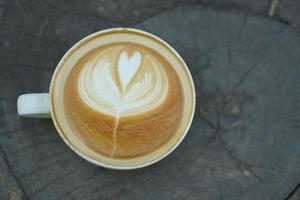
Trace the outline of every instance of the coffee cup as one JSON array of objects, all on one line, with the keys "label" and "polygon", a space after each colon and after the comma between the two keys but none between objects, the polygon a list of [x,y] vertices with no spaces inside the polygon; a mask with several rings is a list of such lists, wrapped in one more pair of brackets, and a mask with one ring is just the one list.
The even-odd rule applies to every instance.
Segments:
[{"label": "coffee cup", "polygon": [[181,56],[166,42],[150,33],[140,30],[128,28],[113,28],[94,33],[82,39],[69,49],[59,62],[52,77],[48,93],[36,93],[19,95],[17,102],[18,114],[23,117],[42,118],[51,118],[59,134],[64,141],[73,151],[86,160],[100,166],[113,169],[134,169],[144,167],[153,164],[167,156],[179,145],[186,135],[193,119],[195,108],[195,90],[193,80],[189,70]]}]

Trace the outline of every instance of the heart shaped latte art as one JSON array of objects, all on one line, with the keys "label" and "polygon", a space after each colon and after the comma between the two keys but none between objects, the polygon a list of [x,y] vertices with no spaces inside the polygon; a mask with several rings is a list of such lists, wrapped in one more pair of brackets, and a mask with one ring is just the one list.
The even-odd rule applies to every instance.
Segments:
[{"label": "heart shaped latte art", "polygon": [[122,91],[125,91],[128,84],[131,81],[138,70],[140,66],[141,60],[141,55],[139,52],[135,52],[130,58],[128,58],[128,54],[126,52],[122,52],[119,57],[118,66],[119,78],[121,82],[122,86]]},{"label": "heart shaped latte art", "polygon": [[146,113],[156,108],[163,103],[167,96],[168,92],[168,79],[164,69],[161,65],[152,55],[138,51],[135,51],[131,54],[124,49],[117,47],[112,47],[92,57],[86,62],[81,70],[78,82],[78,88],[80,96],[84,103],[93,109],[104,114],[116,117],[117,118],[124,116],[131,116]]}]

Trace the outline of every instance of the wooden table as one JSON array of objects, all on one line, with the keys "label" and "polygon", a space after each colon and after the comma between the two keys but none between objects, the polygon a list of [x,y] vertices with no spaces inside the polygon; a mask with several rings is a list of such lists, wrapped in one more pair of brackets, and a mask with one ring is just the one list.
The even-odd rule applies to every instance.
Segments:
[{"label": "wooden table", "polygon": [[[57,7],[45,1],[45,6],[40,6],[40,10],[25,10],[23,14],[13,8],[7,9],[6,16],[14,22],[7,25],[1,34],[2,45],[0,54],[0,199],[140,199],[237,200],[267,200],[300,199],[300,193],[296,191],[300,180],[300,35],[288,26],[270,19],[236,12],[224,12],[193,5],[174,8],[147,19],[124,23]],[[18,117],[16,113],[16,97],[22,93],[39,92],[47,92],[50,80],[56,64],[70,46],[82,37],[98,30],[118,26],[128,26],[142,29],[155,34],[171,44],[185,59],[193,75],[197,92],[197,107],[194,121],[186,138],[176,151],[165,159],[154,165],[143,169],[128,171],[114,171],[95,166],[85,161],[76,155],[63,143],[50,120],[27,119]],[[143,13],[136,13],[137,17]]]}]

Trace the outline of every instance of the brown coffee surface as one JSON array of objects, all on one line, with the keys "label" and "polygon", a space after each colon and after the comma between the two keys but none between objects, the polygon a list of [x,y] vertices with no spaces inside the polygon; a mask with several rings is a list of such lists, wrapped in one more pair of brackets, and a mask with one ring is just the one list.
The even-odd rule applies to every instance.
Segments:
[{"label": "brown coffee surface", "polygon": [[[125,42],[127,43],[114,43],[96,48],[83,55],[72,69],[66,80],[64,87],[64,109],[67,120],[74,134],[92,150],[102,155],[120,159],[132,158],[145,155],[159,148],[167,142],[176,132],[181,122],[184,106],[184,96],[182,87],[178,75],[169,63],[157,52],[145,46],[133,43]],[[124,72],[129,74],[128,76],[120,75],[121,71],[122,57],[125,63],[124,67],[139,66],[135,72],[129,73],[125,67]],[[101,87],[102,82],[101,73],[98,69],[109,62],[107,69],[108,79]],[[107,96],[96,89],[103,88],[109,93],[113,90],[105,86],[114,86],[115,90],[113,94]],[[146,87],[139,90],[134,94],[135,88],[139,88],[140,83]],[[90,72],[91,76],[83,76],[83,72]],[[131,91],[134,95],[127,97]],[[116,103],[108,103],[114,101],[117,97]],[[101,86],[91,87],[97,84]],[[137,96],[142,93],[145,96]],[[131,102],[130,98],[135,100]],[[128,77],[132,77],[129,81]],[[114,81],[113,85],[110,81]],[[115,106],[121,104],[120,107]]]}]

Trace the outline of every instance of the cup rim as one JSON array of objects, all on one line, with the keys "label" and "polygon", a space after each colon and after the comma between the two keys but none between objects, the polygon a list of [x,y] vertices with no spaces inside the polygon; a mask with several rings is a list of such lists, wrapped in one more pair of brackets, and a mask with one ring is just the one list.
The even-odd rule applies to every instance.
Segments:
[{"label": "cup rim", "polygon": [[[49,90],[50,110],[51,116],[55,127],[60,136],[65,143],[78,155],[87,161],[96,165],[99,166],[111,169],[124,170],[136,169],[145,167],[153,164],[161,160],[166,157],[170,154],[176,149],[186,136],[191,126],[194,117],[196,104],[196,95],[194,83],[193,78],[187,65],[183,59],[177,51],[169,44],[162,39],[155,35],[146,31],[134,28],[117,27],[115,28],[111,28],[98,31],[88,35],[84,37],[78,41],[68,49],[64,55],[57,64],[51,79]],[[54,114],[53,97],[53,93],[55,82],[56,77],[70,53],[76,50],[77,46],[93,37],[98,36],[112,32],[116,31],[126,31],[138,33],[151,37],[158,41],[164,45],[179,59],[186,71],[188,76],[189,82],[191,83],[192,91],[192,97],[193,103],[190,118],[186,127],[180,138],[178,140],[169,150],[155,159],[154,159],[149,162],[144,163],[136,165],[128,166],[123,166],[108,164],[95,159],[91,158],[78,150],[77,150],[75,146],[69,142],[65,135],[61,132],[60,127]]]}]

